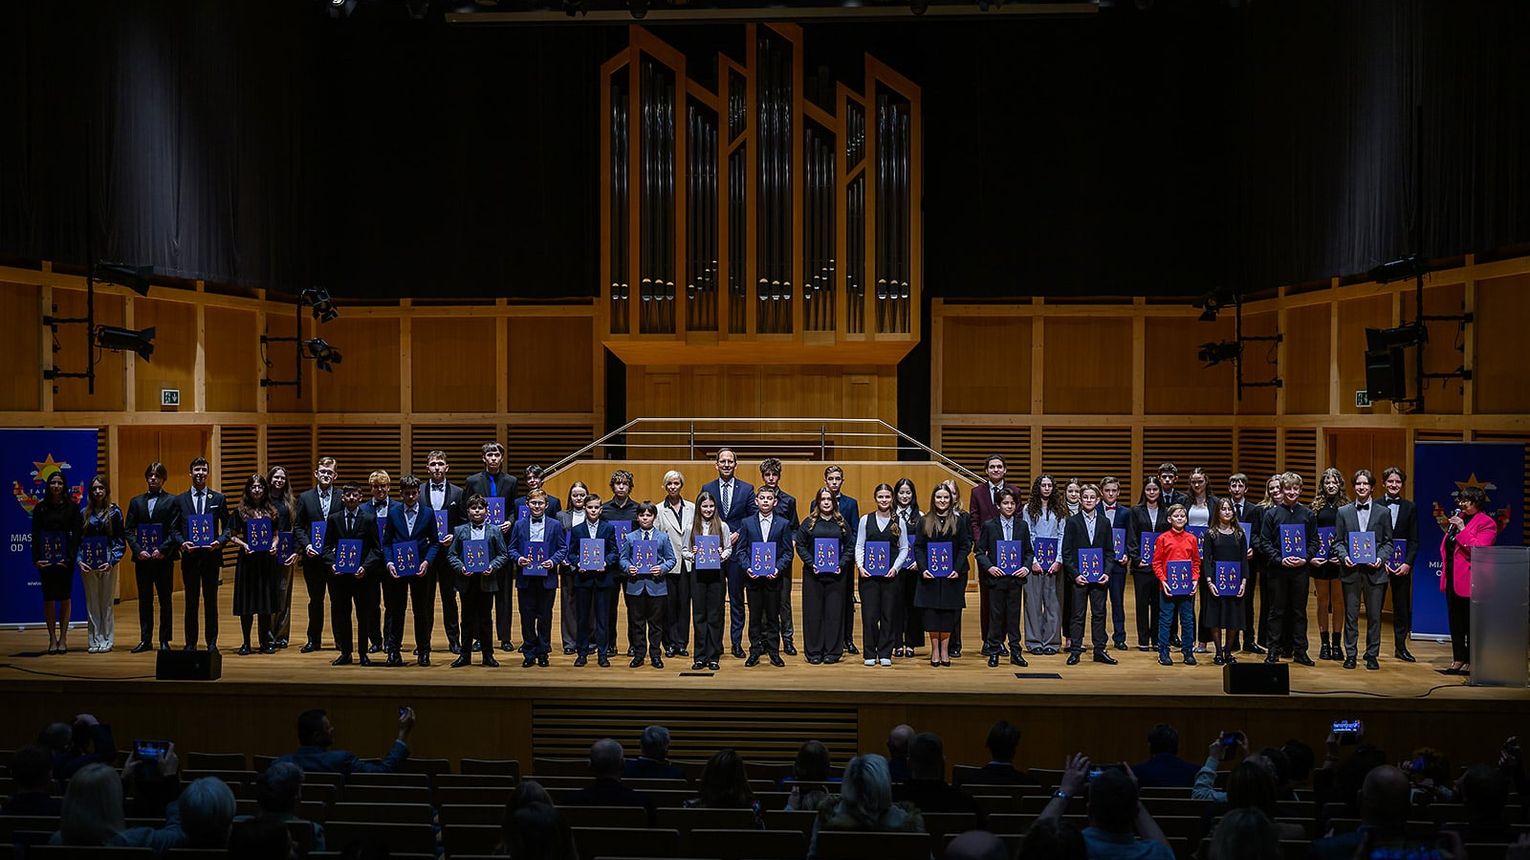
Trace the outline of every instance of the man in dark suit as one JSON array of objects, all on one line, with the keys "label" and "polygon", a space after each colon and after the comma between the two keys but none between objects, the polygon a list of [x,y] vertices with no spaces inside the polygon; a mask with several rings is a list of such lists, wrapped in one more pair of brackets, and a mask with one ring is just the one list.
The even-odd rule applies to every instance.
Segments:
[{"label": "man in dark suit", "polygon": [[1412,571],[1419,549],[1417,508],[1414,502],[1401,496],[1406,479],[1401,469],[1394,466],[1383,470],[1384,497],[1379,502],[1388,508],[1391,518],[1395,552],[1397,543],[1403,542],[1401,563],[1386,563],[1392,597],[1395,657],[1406,662],[1417,662],[1406,646],[1411,634],[1412,599]]},{"label": "man in dark suit", "polygon": [[340,493],[333,485],[337,475],[337,463],[333,457],[320,457],[314,470],[315,486],[299,495],[293,519],[293,539],[301,559],[305,587],[308,595],[307,611],[308,621],[305,643],[299,652],[310,653],[321,648],[325,598],[332,572],[323,559],[325,540],[321,533],[317,541],[313,532],[314,524],[326,523],[330,515],[341,508]]},{"label": "man in dark suit", "polygon": [[717,501],[719,516],[728,524],[735,551],[724,565],[727,578],[730,625],[729,634],[734,658],[743,658],[742,638],[745,620],[745,570],[747,553],[739,554],[739,528],[744,519],[754,514],[754,487],[736,477],[736,455],[731,449],[723,448],[717,452],[715,466],[719,478],[704,484],[700,491],[711,494]]},{"label": "man in dark suit", "polygon": [[[195,650],[198,634],[198,615],[199,599],[205,602],[206,645],[209,651],[215,650],[218,630],[218,590],[221,571],[222,549],[228,539],[228,514],[224,495],[208,487],[209,465],[205,458],[197,457],[190,464],[191,488],[176,498],[176,521],[179,525],[174,540],[180,549],[186,606],[185,615],[186,650]],[[210,546],[198,546],[192,542],[189,517],[205,515],[212,517],[212,541]]]},{"label": "man in dark suit", "polygon": [[[837,465],[830,465],[824,469],[824,484],[834,496],[838,508],[846,524],[854,535],[859,526],[860,516],[857,500],[841,492],[844,476],[842,468]],[[855,612],[856,576],[842,576],[844,612],[844,651],[852,656],[860,653],[853,640],[853,632]],[[960,644],[959,627],[952,647],[959,650]]]},{"label": "man in dark suit", "polygon": [[[575,667],[587,665],[589,654],[594,651],[602,668],[610,665],[607,643],[611,635],[609,617],[609,602],[615,598],[614,571],[619,565],[619,552],[613,526],[602,519],[603,503],[598,495],[590,492],[584,502],[584,522],[572,528],[568,537],[568,556],[574,568],[575,610],[577,621]],[[600,540],[604,563],[597,569],[583,570],[581,563],[583,540]]]},{"label": "man in dark suit", "polygon": [[[1332,552],[1342,565],[1342,581],[1345,604],[1344,644],[1345,652],[1344,669],[1356,668],[1359,610],[1363,599],[1366,613],[1366,645],[1364,660],[1367,670],[1378,670],[1381,633],[1381,613],[1387,587],[1388,574],[1383,563],[1390,557],[1392,536],[1390,514],[1386,507],[1375,503],[1372,498],[1373,476],[1368,469],[1360,469],[1353,476],[1353,502],[1339,507]],[[1356,562],[1350,555],[1350,534],[1369,531],[1374,537],[1376,564]]]},{"label": "man in dark suit", "polygon": [[[999,494],[1006,489],[1018,495],[1018,491],[1006,481],[1007,463],[1001,455],[995,453],[988,456],[985,465],[986,482],[973,487],[969,499],[968,513],[974,548],[978,545],[983,526],[999,516],[998,505]],[[990,643],[996,639],[1003,643],[1003,636],[991,636],[990,626],[991,578],[980,573],[979,577],[980,615],[980,627],[984,644],[982,654],[990,656]],[[1000,643],[1000,656],[1008,654],[1008,648]]]},{"label": "man in dark suit", "polygon": [[[1011,664],[1023,667],[1028,665],[1020,645],[1020,624],[1024,573],[1033,561],[1033,546],[1025,519],[1015,516],[1018,496],[1013,489],[1006,487],[999,491],[999,506],[996,516],[982,526],[976,546],[976,560],[979,578],[991,592],[988,612],[992,615],[985,627],[984,649],[989,667],[998,667],[1001,653],[1007,653]],[[1019,572],[1005,573],[1000,567],[999,541],[1018,541],[1021,547]]]},{"label": "man in dark suit", "polygon": [[[506,543],[514,521],[513,501],[517,496],[518,479],[504,471],[505,449],[498,441],[485,442],[481,449],[484,469],[468,477],[464,486],[465,496],[479,495],[485,499],[498,497],[504,499],[506,504],[506,518],[498,527]],[[511,620],[510,572],[506,567],[497,573],[498,582],[493,597],[494,626],[502,651],[513,651]],[[484,643],[484,647],[493,647],[490,641]]]},{"label": "man in dark suit", "polygon": [[590,748],[589,765],[594,780],[590,785],[565,795],[561,800],[561,805],[571,806],[626,807],[642,807],[646,812],[649,827],[653,827],[656,817],[656,806],[651,796],[624,786],[622,780],[624,761],[624,751],[621,745],[613,739],[607,738],[596,741]]},{"label": "man in dark suit", "polygon": [[[370,665],[365,638],[367,626],[364,601],[358,599],[357,593],[368,566],[373,565],[380,556],[378,533],[374,515],[361,502],[361,489],[354,483],[340,487],[341,505],[334,508],[326,521],[322,559],[329,576],[331,623],[339,656],[331,663],[336,666],[349,665],[352,661],[353,643],[358,651],[360,665]],[[342,539],[361,540],[361,551],[357,573],[340,573],[336,571],[336,558],[338,543]],[[354,605],[356,618],[353,640],[352,611]]]},{"label": "man in dark suit", "polygon": [[[473,651],[480,651],[483,665],[496,668],[499,664],[493,653],[493,633],[489,611],[494,595],[500,585],[499,571],[510,564],[508,545],[498,527],[487,522],[487,504],[483,497],[473,494],[466,501],[467,522],[457,527],[448,555],[448,561],[462,599],[462,639],[459,657],[450,665],[453,669],[470,665]],[[468,572],[465,556],[467,542],[486,541],[487,557],[484,570]]]},{"label": "man in dark suit", "polygon": [[670,762],[667,757],[671,742],[670,732],[664,726],[652,725],[645,728],[641,738],[641,753],[639,757],[624,761],[623,777],[638,779],[684,779],[684,773]]},{"label": "man in dark suit", "polygon": [[893,801],[912,803],[924,813],[971,813],[975,818],[975,828],[984,829],[986,815],[973,796],[964,790],[946,783],[944,779],[946,762],[941,738],[934,733],[922,732],[915,736],[910,746],[909,761],[911,779],[893,787]]},{"label": "man in dark suit", "polygon": [[397,736],[386,755],[377,763],[365,761],[348,751],[330,749],[334,742],[334,728],[324,709],[311,709],[300,714],[298,720],[299,749],[276,760],[297,765],[305,772],[336,773],[347,776],[353,773],[394,773],[409,757],[407,739],[416,721],[412,708],[404,707],[399,711]]},{"label": "man in dark suit", "polygon": [[[1114,558],[1112,524],[1098,513],[1099,489],[1095,484],[1086,484],[1080,490],[1080,511],[1066,520],[1059,559],[1073,595],[1069,633],[1070,645],[1067,665],[1078,665],[1083,648],[1083,627],[1086,604],[1091,618],[1090,629],[1095,662],[1113,665],[1119,662],[1107,652],[1106,618],[1106,599],[1110,574],[1106,572],[1107,581],[1098,583],[1086,582],[1079,563],[1079,551],[1087,549],[1099,550],[1106,565]],[[1102,572],[1110,570],[1108,566],[1102,566]]]},{"label": "man in dark suit", "polygon": [[384,583],[390,579],[387,567],[393,537],[390,530],[391,513],[396,503],[390,498],[391,477],[386,470],[375,470],[368,475],[371,497],[360,506],[372,514],[377,532],[378,552],[360,580],[354,598],[358,604],[358,620],[360,624],[363,605],[367,614],[359,632],[365,653],[378,653],[385,650],[384,629],[392,625],[392,607],[389,607],[389,617],[384,618],[383,607]]},{"label": "man in dark suit", "polygon": [[[125,536],[130,556],[134,562],[139,598],[140,639],[131,652],[139,654],[152,648],[156,592],[160,614],[159,637],[161,650],[169,650],[172,633],[171,598],[173,590],[173,562],[177,548],[175,535],[179,527],[177,520],[179,508],[174,498],[163,490],[168,471],[162,462],[153,462],[145,470],[147,491],[131,499],[126,513]],[[150,545],[138,540],[139,526],[157,526],[161,538],[158,543]]]},{"label": "man in dark suit", "polygon": [[[779,483],[783,466],[779,458],[766,458],[759,463],[762,485],[775,489],[777,494],[776,514],[786,519],[791,534],[795,535],[800,525],[795,497],[780,488]],[[796,656],[798,652],[794,645],[795,631],[792,606],[794,586],[794,566],[789,564],[782,578],[779,625],[782,638],[782,649],[787,656]],[[855,523],[847,523],[854,533]]]},{"label": "man in dark suit", "polygon": [[431,575],[436,581],[441,600],[443,629],[446,633],[450,652],[455,655],[460,652],[460,636],[457,586],[447,558],[447,552],[454,538],[455,529],[466,520],[463,489],[447,482],[446,477],[449,469],[446,452],[434,449],[427,456],[428,481],[422,488],[422,499],[436,513],[436,517],[445,519],[446,534],[441,543],[442,551],[437,553],[431,567]]},{"label": "man in dark suit", "polygon": [[1179,735],[1175,728],[1165,723],[1154,725],[1148,736],[1150,759],[1132,766],[1132,772],[1136,776],[1140,787],[1192,787],[1200,767],[1179,757]]},{"label": "man in dark suit", "polygon": [[[1262,564],[1255,558],[1245,564],[1246,585],[1244,605],[1245,615],[1244,628],[1241,635],[1244,653],[1259,653],[1263,650],[1259,643],[1267,633],[1267,620],[1259,624],[1260,618],[1267,618],[1266,613],[1256,616],[1255,595],[1260,593]],[[1236,519],[1241,523],[1250,524],[1250,546],[1254,535],[1259,531],[1262,509],[1247,498],[1247,476],[1240,472],[1230,475],[1228,481],[1228,497],[1232,504]],[[1236,635],[1231,648],[1239,648]]]},{"label": "man in dark suit", "polygon": [[[548,512],[546,493],[540,489],[532,489],[527,494],[528,517],[514,523],[508,549],[515,570],[514,579],[520,605],[524,656],[523,667],[537,666],[548,667],[551,644],[551,623],[553,606],[557,603],[558,569],[564,562],[568,544],[561,522]],[[532,544],[539,544],[543,547],[541,561],[533,557]]]},{"label": "man in dark suit", "polygon": [[1107,597],[1111,610],[1111,638],[1115,650],[1126,650],[1127,644],[1125,621],[1125,591],[1127,582],[1130,577],[1127,568],[1128,557],[1125,544],[1131,521],[1130,505],[1119,502],[1120,482],[1115,476],[1106,476],[1101,480],[1099,513],[1112,530],[1112,539],[1114,543],[1114,529],[1122,530],[1123,551],[1119,556],[1113,552],[1107,555],[1107,571],[1110,577],[1107,590]]},{"label": "man in dark suit", "polygon": [[412,601],[413,624],[419,665],[429,666],[436,586],[432,570],[439,551],[434,510],[422,503],[419,480],[411,474],[400,479],[401,502],[391,508],[389,532],[395,546],[408,542],[415,543],[418,563],[413,571],[398,568],[396,558],[387,559],[389,577],[384,584],[385,598],[389,606],[389,625],[384,638],[388,645],[388,666],[402,666],[401,647],[406,601]]},{"label": "man in dark suit", "polygon": [[[1310,589],[1309,552],[1317,546],[1316,526],[1312,510],[1300,502],[1302,479],[1296,473],[1288,471],[1281,475],[1282,504],[1269,507],[1255,536],[1255,550],[1265,558],[1270,594],[1272,598],[1270,633],[1265,660],[1270,663],[1278,662],[1281,649],[1290,648],[1294,661],[1310,667],[1315,664],[1308,653],[1307,630],[1307,600]],[[1305,546],[1299,546],[1288,552],[1282,548],[1281,528],[1284,524],[1304,526],[1306,537]]]},{"label": "man in dark suit", "polygon": [[960,772],[952,782],[958,788],[973,785],[1039,785],[1040,781],[1028,772],[1017,769],[1013,764],[1021,734],[1020,729],[1006,720],[999,720],[990,729],[985,744],[991,755],[991,761],[974,771]]},{"label": "man in dark suit", "polygon": [[[742,555],[746,572],[749,616],[750,651],[745,666],[757,665],[762,655],[767,656],[772,665],[779,667],[786,665],[779,654],[779,598],[782,574],[789,563],[792,541],[785,519],[774,514],[776,494],[770,487],[762,487],[755,491],[754,506],[758,515],[746,517],[740,523],[735,555]],[[752,561],[752,545],[758,542],[775,544],[775,565],[772,573],[748,572]]]}]

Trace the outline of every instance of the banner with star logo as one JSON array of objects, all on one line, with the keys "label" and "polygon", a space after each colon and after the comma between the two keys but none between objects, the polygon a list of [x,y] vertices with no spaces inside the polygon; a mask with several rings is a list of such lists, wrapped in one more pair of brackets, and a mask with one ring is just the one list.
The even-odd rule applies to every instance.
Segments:
[{"label": "banner with star logo", "polygon": [[[0,626],[33,626],[43,623],[39,572],[32,561],[31,533],[33,509],[44,496],[48,479],[56,473],[64,476],[69,497],[75,505],[83,505],[87,485],[97,470],[97,429],[0,429],[0,465],[12,489],[12,499],[0,503],[0,524],[4,529],[5,540],[4,555],[0,559]],[[82,583],[76,574],[71,614],[73,621],[84,621],[86,614]]]}]

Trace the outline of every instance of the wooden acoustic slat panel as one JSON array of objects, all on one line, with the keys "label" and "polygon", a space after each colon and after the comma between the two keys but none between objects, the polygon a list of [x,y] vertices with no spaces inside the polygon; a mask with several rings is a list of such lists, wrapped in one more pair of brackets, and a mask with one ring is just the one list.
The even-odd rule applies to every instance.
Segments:
[{"label": "wooden acoustic slat panel", "polygon": [[1011,482],[1023,482],[1033,469],[1030,460],[1031,427],[1025,426],[963,426],[944,427],[941,434],[941,453],[978,474],[983,474],[988,456],[997,454],[1005,458]]},{"label": "wooden acoustic slat panel", "polygon": [[1237,448],[1236,467],[1247,475],[1249,483],[1248,493],[1250,498],[1257,500],[1262,499],[1269,477],[1277,472],[1277,436],[1275,428],[1238,428],[1236,432]]},{"label": "wooden acoustic slat panel", "polygon": [[318,450],[337,460],[340,484],[354,482],[365,490],[370,472],[381,469],[388,472],[395,488],[401,461],[401,429],[395,426],[321,425],[318,428]]},{"label": "wooden acoustic slat panel", "polygon": [[412,426],[410,455],[406,467],[423,481],[427,474],[427,457],[432,450],[440,450],[445,453],[449,469],[449,480],[460,485],[465,478],[482,469],[482,444],[498,439],[497,427],[493,425],[417,425]]},{"label": "wooden acoustic slat panel", "polygon": [[1317,443],[1317,430],[1313,428],[1288,428],[1285,432],[1285,454],[1284,461],[1281,465],[1282,470],[1295,472],[1303,478],[1303,498],[1310,498],[1320,473],[1320,467],[1317,461],[1316,447]]},{"label": "wooden acoustic slat panel", "polygon": [[[1060,486],[1074,477],[1085,483],[1098,482],[1103,476],[1112,475],[1121,480],[1123,496],[1130,498],[1137,481],[1133,479],[1131,465],[1131,431],[1129,427],[1084,427],[1061,426],[1042,428],[1042,460],[1035,471],[1050,473]],[[1012,482],[1029,481],[1035,476],[1015,476],[1012,469]]]},{"label": "wooden acoustic slat panel", "polygon": [[[1478,432],[1473,434],[1473,441],[1488,442],[1511,442],[1524,445],[1524,483],[1521,489],[1523,510],[1522,515],[1523,532],[1520,537],[1524,545],[1530,545],[1530,434],[1521,434]],[[1499,544],[1512,543],[1512,535],[1508,541],[1500,537]]]},{"label": "wooden acoustic slat panel", "polygon": [[[97,430],[97,460],[95,474],[112,476],[110,456],[109,431],[105,426]],[[113,485],[113,491],[111,497],[126,513],[126,502],[134,493],[129,491],[130,485]],[[92,476],[84,475],[83,480],[88,482]],[[87,493],[90,488],[86,486]]]},{"label": "wooden acoustic slat panel", "polygon": [[1234,471],[1233,431],[1231,427],[1147,427],[1143,432],[1144,439],[1142,474],[1154,474],[1161,463],[1172,462],[1177,466],[1180,475],[1174,487],[1179,491],[1188,493],[1188,479],[1191,471],[1198,466],[1204,470],[1208,479],[1208,490],[1214,495],[1225,494],[1227,476]]},{"label": "wooden acoustic slat panel", "polygon": [[309,425],[272,425],[267,428],[266,447],[266,459],[267,469],[278,464],[287,470],[289,481],[295,492],[300,492],[312,484],[311,474],[317,459],[313,450],[313,428]]},{"label": "wooden acoustic slat panel", "polygon": [[541,757],[585,758],[593,741],[612,737],[629,749],[636,749],[644,726],[659,724],[672,732],[671,758],[703,760],[720,748],[732,747],[746,760],[791,761],[804,739],[817,739],[826,745],[833,762],[842,763],[857,754],[857,713],[854,707],[779,706],[763,711],[756,705],[712,704],[702,710],[686,704],[657,701],[612,700],[608,703],[572,702],[537,702],[532,708],[532,742],[534,754]]},{"label": "wooden acoustic slat panel", "polygon": [[507,436],[507,470],[512,474],[519,476],[526,466],[534,463],[545,467],[570,454],[595,439],[590,425],[510,425]]}]

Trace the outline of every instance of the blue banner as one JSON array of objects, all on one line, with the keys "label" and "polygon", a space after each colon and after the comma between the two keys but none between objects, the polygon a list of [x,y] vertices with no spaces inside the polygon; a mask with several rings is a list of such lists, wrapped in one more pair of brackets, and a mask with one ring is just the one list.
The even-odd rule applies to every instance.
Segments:
[{"label": "blue banner", "polygon": [[[0,626],[33,626],[42,624],[42,604],[39,572],[33,563],[31,541],[31,512],[45,493],[47,480],[55,473],[63,473],[71,499],[83,507],[87,486],[97,469],[97,429],[0,429],[0,468],[12,488],[13,500],[1,503],[0,524],[7,538],[4,556],[0,564]],[[71,608],[71,620],[84,622],[86,615],[82,581],[76,571]]]},{"label": "blue banner", "polygon": [[1423,442],[1415,444],[1413,495],[1418,510],[1420,546],[1413,575],[1413,633],[1423,636],[1449,635],[1444,596],[1439,587],[1443,571],[1440,549],[1449,516],[1455,506],[1451,495],[1459,489],[1474,486],[1483,488],[1490,502],[1484,513],[1498,522],[1500,545],[1521,545],[1523,533],[1524,444],[1509,443],[1477,443]]}]

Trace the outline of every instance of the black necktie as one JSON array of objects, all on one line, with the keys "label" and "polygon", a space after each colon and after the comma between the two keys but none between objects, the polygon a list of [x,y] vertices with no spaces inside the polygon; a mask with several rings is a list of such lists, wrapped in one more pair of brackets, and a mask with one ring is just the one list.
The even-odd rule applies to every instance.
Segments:
[{"label": "black necktie", "polygon": [[996,487],[991,487],[991,496],[993,504],[996,508],[999,503],[1000,488]]},{"label": "black necktie", "polygon": [[350,532],[354,531],[354,514],[348,512],[347,517],[347,532]]}]

